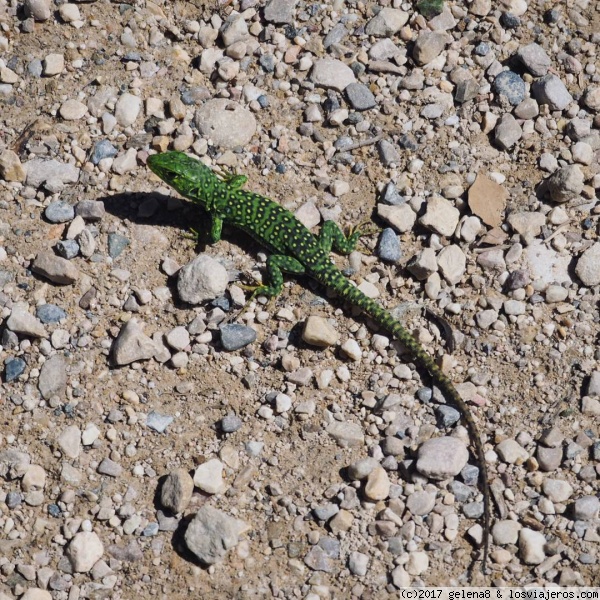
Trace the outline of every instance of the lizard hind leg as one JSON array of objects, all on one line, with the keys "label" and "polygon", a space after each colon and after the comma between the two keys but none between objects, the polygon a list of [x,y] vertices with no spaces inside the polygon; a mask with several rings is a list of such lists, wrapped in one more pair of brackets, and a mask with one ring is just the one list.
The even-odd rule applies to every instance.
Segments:
[{"label": "lizard hind leg", "polygon": [[283,272],[289,273],[295,275],[301,275],[305,273],[305,267],[296,259],[292,257],[284,255],[271,255],[267,258],[266,265],[266,270],[265,283],[258,285],[240,285],[239,287],[252,293],[242,309],[233,316],[229,321],[234,319],[245,311],[254,298],[262,295],[272,300],[280,294],[282,290],[284,281],[283,276]]},{"label": "lizard hind leg", "polygon": [[320,247],[327,253],[331,252],[332,248],[336,252],[345,255],[349,254],[356,249],[359,239],[364,236],[379,232],[376,230],[364,230],[363,228],[371,222],[366,220],[351,228],[346,236],[335,221],[326,221],[323,225],[317,237]]}]

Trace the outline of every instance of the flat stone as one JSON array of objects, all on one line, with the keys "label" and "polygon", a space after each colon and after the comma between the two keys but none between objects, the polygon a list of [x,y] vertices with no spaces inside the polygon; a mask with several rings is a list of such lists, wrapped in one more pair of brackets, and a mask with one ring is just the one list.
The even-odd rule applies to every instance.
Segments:
[{"label": "flat stone", "polygon": [[449,40],[447,33],[435,31],[421,31],[414,44],[412,54],[413,58],[417,65],[423,66],[431,62],[439,56],[444,49]]},{"label": "flat stone", "polygon": [[532,84],[532,93],[539,104],[548,104],[551,110],[556,111],[560,111],[566,108],[573,100],[571,95],[561,80],[556,75],[548,74],[543,77]]},{"label": "flat stone", "polygon": [[49,399],[55,396],[61,397],[65,394],[67,382],[67,364],[65,358],[60,354],[55,354],[47,360],[42,366],[38,382],[38,387],[43,398]]},{"label": "flat stone", "polygon": [[426,202],[426,213],[419,219],[419,223],[426,228],[444,236],[450,237],[454,234],[460,217],[460,211],[451,203],[440,196],[433,196]]},{"label": "flat stone", "polygon": [[401,10],[388,7],[384,7],[366,24],[365,31],[366,34],[378,37],[390,37],[397,33],[408,21],[409,15],[405,12]]},{"label": "flat stone", "polygon": [[32,271],[49,279],[51,282],[62,285],[70,285],[76,282],[79,277],[79,272],[75,265],[69,261],[50,252],[40,252],[34,260],[31,266]]},{"label": "flat stone", "polygon": [[479,217],[485,223],[491,227],[499,227],[502,223],[508,197],[508,193],[504,187],[482,174],[478,174],[474,182],[468,191],[468,200],[469,206],[473,213]]},{"label": "flat stone", "polygon": [[72,539],[67,548],[65,553],[71,564],[74,571],[80,573],[86,573],[90,571],[96,562],[102,558],[104,551],[104,547],[100,539],[96,533],[87,531],[79,531]]},{"label": "flat stone", "polygon": [[537,77],[545,76],[552,64],[550,58],[542,47],[535,43],[531,43],[520,48],[517,52],[517,56],[530,73]]},{"label": "flat stone", "polygon": [[207,101],[197,109],[194,120],[200,134],[211,139],[215,145],[220,146],[225,149],[231,149],[246,146],[250,141],[256,132],[257,124],[255,117],[250,111],[234,101],[221,98],[216,98]]},{"label": "flat stone", "polygon": [[523,134],[521,127],[514,117],[509,113],[505,113],[497,123],[494,132],[494,140],[501,148],[508,151],[520,140]]},{"label": "flat stone", "polygon": [[27,304],[21,302],[17,302],[13,306],[9,317],[6,322],[6,327],[14,333],[28,336],[36,338],[47,338],[48,334],[45,328],[39,319],[29,313],[29,308]]},{"label": "flat stone", "polygon": [[459,473],[467,463],[468,459],[468,450],[462,441],[453,437],[441,437],[428,440],[419,446],[416,468],[420,473],[431,479],[438,480],[442,480],[454,477]]},{"label": "flat stone", "polygon": [[209,494],[219,494],[225,492],[226,486],[222,476],[224,465],[219,459],[211,459],[197,466],[193,479],[194,485],[203,491]]},{"label": "flat stone", "polygon": [[328,58],[324,58],[316,61],[313,67],[310,77],[315,86],[327,89],[333,89],[339,92],[343,92],[348,85],[357,82],[353,70],[340,60]]},{"label": "flat stone", "polygon": [[310,316],[306,319],[303,331],[302,338],[306,343],[319,347],[327,347],[337,344],[339,340],[339,334],[329,322],[328,320],[318,316]]},{"label": "flat stone", "polygon": [[594,286],[600,284],[600,243],[597,242],[584,251],[577,261],[575,269],[576,274],[586,286]]},{"label": "flat stone", "polygon": [[113,359],[116,365],[122,366],[140,360],[147,360],[153,357],[156,351],[156,347],[151,338],[144,334],[141,327],[136,319],[132,318],[123,326],[118,336],[113,344],[112,353]]},{"label": "flat stone", "polygon": [[327,427],[327,433],[342,447],[356,447],[362,445],[364,442],[364,433],[362,428],[359,424],[350,422],[343,422],[335,421]]}]

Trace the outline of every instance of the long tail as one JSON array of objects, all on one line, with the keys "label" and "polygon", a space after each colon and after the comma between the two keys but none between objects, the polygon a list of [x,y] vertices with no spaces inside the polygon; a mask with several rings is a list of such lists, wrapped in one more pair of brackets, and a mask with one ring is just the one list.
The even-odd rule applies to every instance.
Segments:
[{"label": "long tail", "polygon": [[479,466],[479,478],[483,493],[484,509],[482,572],[486,573],[489,545],[491,513],[490,492],[483,446],[478,428],[468,407],[457,391],[450,379],[446,376],[431,356],[408,331],[379,304],[366,296],[339,272],[339,271],[335,275],[328,272],[326,285],[332,287],[338,295],[354,306],[358,306],[381,327],[389,332],[409,350],[420,367],[428,371],[435,385],[441,390],[445,397],[459,408],[466,423],[469,433],[474,445]]}]

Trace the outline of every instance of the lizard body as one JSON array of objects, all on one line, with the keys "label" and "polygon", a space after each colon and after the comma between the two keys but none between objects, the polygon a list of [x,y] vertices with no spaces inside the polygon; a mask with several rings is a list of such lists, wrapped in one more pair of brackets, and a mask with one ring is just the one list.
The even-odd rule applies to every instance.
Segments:
[{"label": "lizard body", "polygon": [[241,189],[247,179],[243,176],[227,175],[222,179],[203,163],[180,152],[169,152],[150,156],[147,163],[152,171],[183,196],[202,206],[211,218],[210,236],[213,243],[220,239],[223,221],[246,232],[262,245],[272,251],[266,262],[266,284],[257,287],[253,295],[276,296],[282,291],[284,272],[296,275],[307,274],[321,284],[334,290],[341,298],[358,307],[405,346],[412,355],[418,365],[428,371],[434,383],[461,411],[475,448],[484,500],[483,551],[482,570],[486,570],[489,545],[491,510],[490,493],[483,447],[478,428],[469,409],[450,380],[415,338],[377,302],[366,296],[346,278],[332,262],[329,254],[332,249],[346,255],[354,249],[361,234],[358,230],[347,237],[333,221],[326,221],[317,236],[313,235],[291,212],[264,196]]}]

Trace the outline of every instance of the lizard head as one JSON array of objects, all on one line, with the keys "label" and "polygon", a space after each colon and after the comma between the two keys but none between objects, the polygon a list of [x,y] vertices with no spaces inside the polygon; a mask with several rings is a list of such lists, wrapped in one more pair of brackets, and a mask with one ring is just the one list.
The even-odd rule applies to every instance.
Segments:
[{"label": "lizard head", "polygon": [[151,171],[166,183],[172,187],[179,193],[197,202],[202,201],[198,194],[198,190],[203,188],[211,177],[214,177],[212,171],[200,161],[181,152],[176,151],[172,151],[149,156],[147,160],[147,164]]}]

